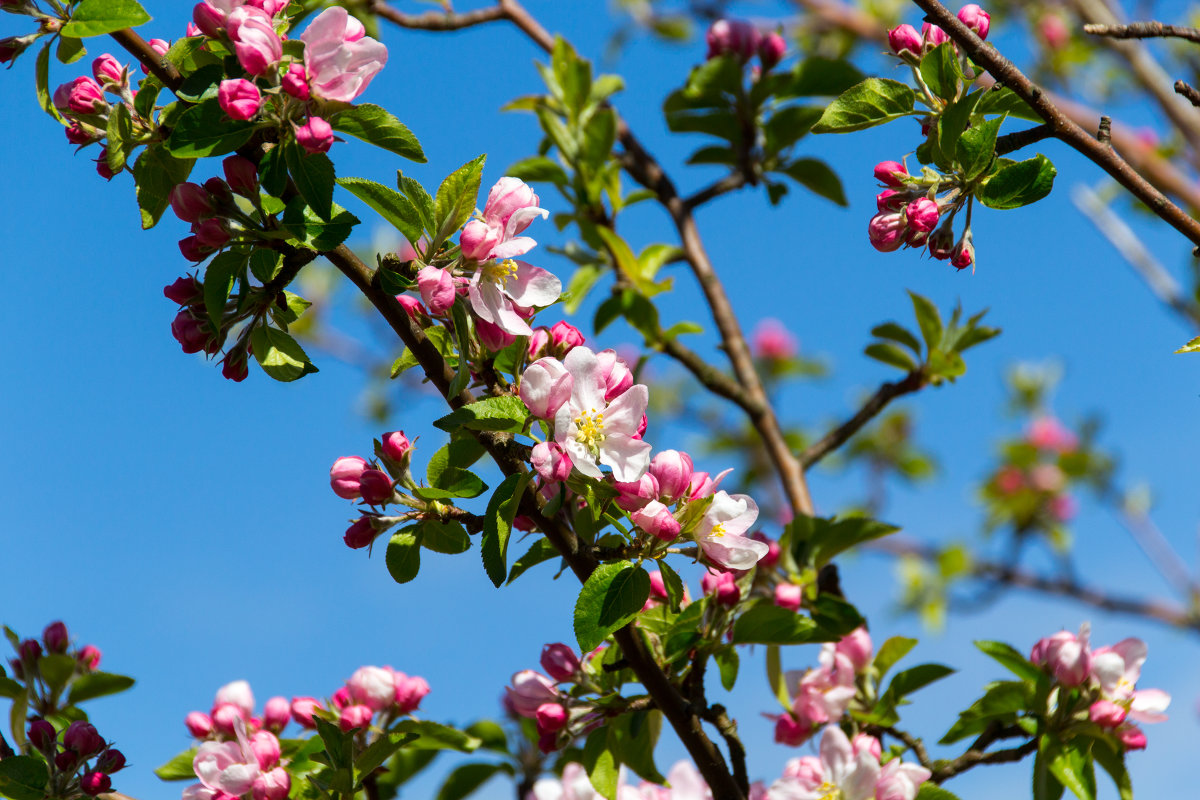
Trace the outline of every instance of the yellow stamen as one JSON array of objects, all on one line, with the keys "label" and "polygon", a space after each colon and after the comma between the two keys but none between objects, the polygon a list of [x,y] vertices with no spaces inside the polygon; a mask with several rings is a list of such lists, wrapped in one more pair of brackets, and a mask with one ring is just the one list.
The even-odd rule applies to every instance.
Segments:
[{"label": "yellow stamen", "polygon": [[724,537],[725,533],[724,524],[720,523],[714,525],[710,532],[710,536],[718,538]]},{"label": "yellow stamen", "polygon": [[518,266],[514,260],[510,259],[506,259],[502,261],[493,261],[487,264],[483,268],[483,278],[488,281],[500,285],[503,289],[507,283],[517,272]]},{"label": "yellow stamen", "polygon": [[816,791],[821,793],[820,800],[837,800],[842,797],[842,791],[835,785],[827,781],[818,786]]},{"label": "yellow stamen", "polygon": [[576,440],[585,446],[589,451],[596,452],[600,444],[605,440],[604,427],[604,416],[593,408],[586,412],[581,414],[574,420],[577,430],[575,436]]}]

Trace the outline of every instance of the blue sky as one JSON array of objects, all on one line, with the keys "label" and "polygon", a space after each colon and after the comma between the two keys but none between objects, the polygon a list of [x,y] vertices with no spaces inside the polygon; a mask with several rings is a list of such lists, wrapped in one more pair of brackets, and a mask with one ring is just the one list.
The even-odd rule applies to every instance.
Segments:
[{"label": "blue sky", "polygon": [[[160,289],[187,269],[174,243],[187,232],[173,217],[141,234],[129,178],[104,183],[35,105],[31,56],[2,77],[0,115],[7,121],[5,219],[0,229],[8,303],[1,317],[0,531],[5,579],[0,587],[0,619],[28,636],[60,617],[77,637],[104,650],[104,668],[139,678],[133,692],[92,705],[93,720],[131,759],[115,788],[139,798],[174,796],[149,771],[189,744],[181,719],[230,679],[247,678],[259,696],[330,693],[361,664],[386,664],[427,678],[434,689],[423,706],[428,718],[460,722],[498,713],[497,697],[512,671],[535,666],[542,643],[571,640],[570,613],[577,586],[544,570],[497,594],[480,570],[477,553],[426,558],[420,579],[403,587],[392,583],[381,561],[340,543],[351,508],[328,491],[327,467],[338,455],[369,452],[371,436],[396,428],[423,435],[418,465],[439,445],[428,421],[441,414],[441,402],[410,388],[396,390],[400,412],[383,428],[367,422],[361,411],[362,373],[326,356],[318,374],[285,386],[253,370],[245,384],[231,384],[200,358],[181,354],[168,329],[175,310]],[[875,192],[872,164],[904,155],[918,140],[902,121],[879,131],[806,140],[804,151],[827,159],[841,175],[851,204],[846,210],[796,191],[777,209],[753,193],[723,199],[699,212],[706,244],[747,327],[767,316],[784,320],[810,352],[835,364],[835,377],[786,391],[779,414],[813,426],[842,416],[892,371],[860,355],[871,327],[884,319],[910,320],[906,288],[972,311],[986,307],[1004,335],[969,353],[966,377],[913,399],[920,441],[940,458],[941,479],[917,492],[896,487],[886,516],[913,537],[935,541],[973,536],[982,518],[971,487],[986,475],[997,441],[1018,427],[1003,417],[1003,370],[1018,360],[1057,358],[1066,372],[1054,408],[1069,423],[1098,411],[1105,421],[1101,444],[1119,455],[1122,482],[1148,481],[1156,491],[1155,519],[1185,558],[1194,564],[1200,495],[1195,490],[1200,359],[1170,353],[1193,334],[1166,313],[1068,201],[1069,187],[1101,180],[1098,170],[1051,141],[1039,146],[1060,168],[1056,193],[1032,208],[975,215],[978,269],[973,276],[909,252],[877,254],[865,240]],[[534,119],[498,111],[511,97],[539,91],[535,49],[512,29],[494,27],[441,36],[384,29],[392,61],[363,98],[397,112],[422,140],[430,163],[415,166],[356,142],[336,145],[338,173],[388,180],[397,167],[430,185],[475,154],[489,152],[485,186],[537,146]],[[1148,731],[1151,749],[1130,759],[1139,794],[1158,797],[1191,778],[1187,757],[1196,736],[1196,637],[1058,602],[1010,595],[984,613],[953,617],[942,634],[925,633],[913,658],[944,662],[962,670],[914,704],[909,727],[932,741],[999,671],[968,643],[975,637],[1006,639],[1024,651],[1040,636],[1090,620],[1101,644],[1138,634],[1151,644],[1144,682],[1173,693],[1172,719]],[[667,135],[658,108],[703,54],[703,44],[669,48],[638,39],[612,67],[628,78],[616,106],[655,154],[675,168],[699,142]],[[1169,592],[1109,513],[1086,501],[1074,530],[1083,574],[1111,590],[1166,597]],[[919,632],[917,620],[893,615],[894,582],[883,558],[861,555],[842,565],[847,592],[869,616],[876,639]],[[760,658],[749,656],[734,700],[756,777],[772,778],[792,751],[776,746],[759,712],[773,710]],[[599,4],[530,2],[532,12],[589,56],[599,57],[614,26]],[[949,786],[966,798],[1002,798],[1027,792],[1028,763],[977,771]],[[820,512],[831,513],[862,495],[857,477],[817,472],[812,486]],[[622,221],[622,234],[635,246],[673,239],[664,215],[648,204]],[[695,319],[712,331],[689,275],[680,271],[663,320]],[[1183,275],[1188,248],[1173,232],[1138,222],[1138,230],[1167,266]],[[178,37],[187,18],[183,5],[151,1],[147,36]],[[700,448],[702,432],[669,425],[648,437],[656,447]],[[563,245],[569,238],[545,223],[531,232],[545,245]],[[567,277],[570,265],[540,249],[539,264]],[[683,751],[666,736],[658,760],[665,769]],[[815,649],[796,648],[784,666],[814,664]],[[700,187],[716,173],[678,173],[684,187]],[[606,346],[635,340],[616,325],[599,341]],[[5,16],[0,34],[18,33],[21,18]],[[81,73],[56,65],[52,86]],[[710,333],[693,346],[717,360]],[[405,796],[433,795],[432,777]],[[353,319],[338,320],[351,334],[367,332]],[[511,797],[498,782],[481,797]],[[868,58],[863,66],[877,72],[891,67]]]}]

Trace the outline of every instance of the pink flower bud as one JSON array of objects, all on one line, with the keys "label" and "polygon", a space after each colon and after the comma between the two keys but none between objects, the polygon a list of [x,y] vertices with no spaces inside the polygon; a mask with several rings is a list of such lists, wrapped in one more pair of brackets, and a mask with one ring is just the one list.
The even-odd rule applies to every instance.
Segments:
[{"label": "pink flower bud", "polygon": [[212,5],[207,0],[196,5],[193,11],[193,21],[198,29],[206,36],[217,39],[223,31],[225,20],[225,13]]},{"label": "pink flower bud", "polygon": [[965,26],[971,29],[982,39],[986,39],[990,28],[990,15],[977,4],[968,4],[958,11],[957,17]]},{"label": "pink flower bud", "polygon": [[101,651],[93,645],[86,645],[77,653],[77,659],[82,666],[88,671],[94,671],[98,669],[101,659]]},{"label": "pink flower bud", "polygon": [[573,463],[569,454],[557,442],[540,442],[533,447],[531,454],[531,463],[535,471],[544,481],[553,482],[565,481],[571,473]]},{"label": "pink flower bud", "polygon": [[395,688],[392,670],[373,666],[362,666],[351,676],[346,685],[354,702],[368,707],[375,711],[384,710],[394,702]]},{"label": "pink flower bud", "polygon": [[120,750],[110,748],[104,751],[99,757],[96,762],[96,769],[105,773],[111,774],[121,770],[126,766],[126,758]]},{"label": "pink flower bud", "polygon": [[1126,709],[1122,706],[1107,700],[1098,700],[1089,707],[1089,717],[1092,722],[1108,729],[1114,729],[1118,727],[1124,722],[1127,715]]},{"label": "pink flower bud", "polygon": [[109,776],[102,772],[98,771],[93,771],[84,775],[80,780],[80,788],[87,796],[96,796],[111,790],[111,780]]},{"label": "pink flower bud", "polygon": [[181,346],[184,353],[197,353],[204,349],[211,337],[203,322],[192,315],[190,311],[184,309],[178,313],[171,325],[172,335]]},{"label": "pink flower bud", "polygon": [[540,733],[537,744],[538,749],[543,754],[548,755],[556,750],[558,746],[558,737],[556,733]]},{"label": "pink flower bud", "polygon": [[313,720],[314,711],[322,707],[319,701],[311,697],[293,697],[291,705],[291,714],[296,723],[307,729],[311,729],[315,728],[315,724]]},{"label": "pink flower bud", "polygon": [[[290,791],[291,781],[289,773],[282,767],[277,767],[269,771],[258,775],[254,780],[251,786],[251,792],[253,800],[286,800]],[[221,798],[214,798],[211,800],[224,800]]]},{"label": "pink flower bud", "polygon": [[361,474],[359,479],[360,483],[359,488],[363,501],[370,505],[383,505],[391,501],[394,494],[393,483],[391,479],[385,472],[375,469],[367,469]]},{"label": "pink flower bud", "polygon": [[327,121],[320,117],[310,116],[304,125],[298,126],[295,130],[296,141],[310,154],[327,152],[332,146],[334,142],[333,129]]},{"label": "pink flower bud", "polygon": [[46,626],[43,632],[43,642],[48,653],[65,653],[69,645],[69,638],[67,629],[64,623],[60,621],[55,621]]},{"label": "pink flower bud", "polygon": [[801,605],[803,592],[802,587],[791,583],[781,583],[775,586],[774,601],[775,605],[792,611],[798,611]]},{"label": "pink flower bud", "polygon": [[1038,22],[1038,30],[1049,49],[1058,50],[1066,46],[1070,38],[1070,31],[1062,17],[1054,13],[1045,13]]},{"label": "pink flower bud", "polygon": [[1071,687],[1079,686],[1087,680],[1091,667],[1091,655],[1088,643],[1088,631],[1086,625],[1077,635],[1064,630],[1038,641],[1035,645],[1031,654],[1031,661],[1044,668],[1061,684]]},{"label": "pink flower bud", "polygon": [[605,400],[610,401],[622,394],[633,384],[633,375],[626,362],[613,349],[607,349],[596,354],[598,367],[598,373],[605,386]]},{"label": "pink flower bud", "polygon": [[937,203],[927,198],[922,197],[908,204],[905,211],[906,220],[909,227],[919,232],[928,233],[934,230],[937,225],[940,214]]},{"label": "pink flower bud", "polygon": [[681,526],[666,506],[657,500],[652,500],[641,508],[632,512],[630,516],[632,520],[636,525],[647,533],[664,542],[673,542],[680,534]]},{"label": "pink flower bud", "polygon": [[366,460],[357,456],[338,458],[331,467],[330,474],[331,487],[337,496],[346,499],[356,499],[361,496],[360,483],[362,474],[371,467]]},{"label": "pink flower bud", "polygon": [[349,706],[352,702],[348,687],[343,686],[334,692],[331,698],[334,707],[341,710]]},{"label": "pink flower bud", "polygon": [[230,189],[235,193],[244,197],[253,198],[258,196],[258,175],[257,166],[251,160],[235,154],[225,158],[222,162],[225,179]]},{"label": "pink flower bud", "polygon": [[906,24],[902,24],[888,31],[888,39],[889,45],[893,52],[899,55],[907,52],[917,56],[921,53],[923,45],[922,38],[913,26]]},{"label": "pink flower bud", "polygon": [[274,734],[265,730],[261,730],[254,733],[250,738],[250,746],[261,770],[267,770],[279,764],[281,752],[280,742]]},{"label": "pink flower bud", "polygon": [[770,70],[780,62],[786,53],[787,49],[787,44],[784,38],[777,32],[771,32],[763,36],[757,48],[758,55],[764,70]]},{"label": "pink flower bud", "polygon": [[243,69],[250,75],[263,76],[271,73],[282,58],[282,42],[276,33],[270,16],[261,10],[248,6],[242,6],[234,9],[228,16],[226,24],[228,33],[233,42],[237,58]]},{"label": "pink flower bud", "polygon": [[218,102],[223,111],[231,118],[237,120],[250,120],[257,114],[262,102],[261,94],[258,88],[250,81],[243,79],[227,79],[220,83],[218,91]]},{"label": "pink flower bud", "polygon": [[536,708],[535,717],[539,734],[553,734],[565,728],[569,720],[568,712],[560,703],[545,703]]},{"label": "pink flower bud", "polygon": [[220,687],[217,691],[214,698],[214,708],[222,704],[231,704],[238,708],[244,718],[249,718],[254,714],[255,700],[250,685],[247,680],[235,680]]},{"label": "pink flower bud", "polygon": [[570,398],[573,386],[573,378],[561,361],[551,358],[542,358],[529,365],[523,373],[519,390],[519,395],[533,416],[544,419],[553,419],[560,407]]},{"label": "pink flower bud", "polygon": [[100,138],[100,134],[89,127],[86,127],[77,121],[72,121],[70,125],[64,129],[69,143],[77,145],[85,145],[97,140]]},{"label": "pink flower bud", "polygon": [[428,313],[420,301],[410,295],[405,294],[401,295],[397,295],[396,299],[411,319],[417,320]]},{"label": "pink flower bud", "polygon": [[948,220],[931,234],[928,240],[928,247],[930,255],[935,259],[944,260],[948,259],[953,255],[954,241],[954,234]]},{"label": "pink flower bud", "polygon": [[968,230],[952,250],[950,260],[951,265],[961,270],[971,266],[975,263],[975,251]]},{"label": "pink flower bud", "polygon": [[580,660],[571,647],[562,642],[544,645],[539,662],[547,674],[557,681],[569,681],[577,675],[580,668]]},{"label": "pink flower bud", "polygon": [[632,511],[643,508],[651,501],[656,500],[660,494],[660,489],[657,479],[648,471],[638,481],[630,482],[624,482],[614,481],[614,485],[621,494],[616,501],[617,505],[625,511]]},{"label": "pink flower bud", "polygon": [[499,326],[477,317],[475,321],[476,332],[483,347],[492,352],[497,352],[507,347],[516,341],[516,336],[508,332]]},{"label": "pink flower bud", "polygon": [[211,218],[197,223],[193,223],[192,228],[196,240],[200,247],[209,250],[221,249],[230,240],[230,234],[222,220],[215,218]]},{"label": "pink flower bud", "polygon": [[708,46],[707,58],[711,59],[721,55],[732,54],[744,63],[753,56],[759,45],[760,35],[753,25],[745,21],[720,19],[711,25],[706,35],[706,42]]},{"label": "pink flower bud", "polygon": [[950,41],[949,35],[941,28],[926,21],[922,28],[922,34],[926,49],[932,49],[942,44]]},{"label": "pink flower bud", "polygon": [[232,736],[236,728],[237,720],[244,720],[246,716],[238,706],[232,703],[221,703],[213,708],[211,714],[214,728],[218,733],[228,736]]},{"label": "pink flower bud", "polygon": [[111,86],[119,88],[123,85],[127,77],[123,66],[111,55],[106,53],[98,57],[93,61],[92,68],[96,81],[103,87],[107,88]]},{"label": "pink flower bud", "polygon": [[417,284],[423,300],[433,315],[440,315],[445,313],[453,306],[456,296],[456,290],[453,277],[449,270],[431,266],[425,266],[417,273]]},{"label": "pink flower bud", "polygon": [[881,742],[878,738],[864,733],[860,733],[855,735],[851,741],[852,746],[852,750],[855,756],[865,753],[871,756],[873,760],[877,761],[881,758],[882,752]]},{"label": "pink flower bud", "polygon": [[550,345],[555,349],[556,355],[562,358],[573,348],[584,344],[585,340],[583,334],[572,325],[564,321],[560,321],[552,326],[549,330]]},{"label": "pink flower bud", "polygon": [[694,470],[693,461],[688,453],[675,450],[662,450],[657,453],[651,461],[648,472],[657,480],[659,488],[659,499],[664,503],[673,504],[686,494]]},{"label": "pink flower bud", "polygon": [[65,751],[57,753],[54,758],[55,765],[60,772],[64,772],[69,774],[74,772],[83,760],[78,754],[72,751]]},{"label": "pink flower bud", "polygon": [[346,545],[353,549],[360,549],[371,545],[379,533],[372,524],[373,515],[365,515],[352,523],[345,533],[343,538]]},{"label": "pink flower bud", "polygon": [[1030,425],[1026,435],[1027,441],[1038,449],[1062,453],[1068,453],[1074,451],[1078,445],[1078,437],[1056,419],[1050,416],[1042,416],[1034,420]]},{"label": "pink flower bud", "polygon": [[876,195],[877,209],[880,213],[890,211],[894,212],[902,210],[907,204],[909,196],[908,192],[889,188]]},{"label": "pink flower bud", "polygon": [[1143,731],[1135,726],[1129,726],[1118,730],[1117,734],[1120,741],[1128,751],[1143,750],[1147,747],[1147,740]]},{"label": "pink flower bud", "polygon": [[269,699],[264,706],[263,719],[264,727],[276,733],[282,730],[290,720],[290,704],[286,697],[277,696]]},{"label": "pink flower bud", "polygon": [[528,337],[528,357],[531,362],[545,356],[547,348],[550,342],[549,329],[544,326],[540,326],[533,329],[533,333]]},{"label": "pink flower bud", "polygon": [[1055,463],[1044,463],[1036,466],[1030,471],[1029,482],[1031,487],[1037,491],[1049,493],[1057,492],[1064,488],[1066,480],[1064,473]]},{"label": "pink flower bud", "polygon": [[860,626],[840,640],[837,644],[835,650],[837,654],[847,656],[856,673],[861,673],[871,664],[873,653],[872,641],[865,627]]},{"label": "pink flower bud", "polygon": [[394,699],[398,712],[402,714],[409,714],[418,709],[422,700],[431,690],[424,678],[417,676],[408,676],[403,672],[394,671],[393,676],[395,688],[395,695]]},{"label": "pink flower bud", "polygon": [[214,723],[211,717],[207,714],[197,711],[192,711],[185,718],[185,725],[190,733],[194,738],[201,739],[207,738],[214,731]]},{"label": "pink flower bud", "polygon": [[874,176],[882,185],[893,187],[901,187],[905,185],[903,178],[908,177],[908,173],[906,167],[901,163],[893,161],[884,161],[877,164],[874,169]]},{"label": "pink flower bud", "polygon": [[701,587],[703,592],[708,595],[713,595],[715,600],[721,605],[730,606],[736,605],[741,596],[741,592],[732,573],[726,572],[717,572],[710,569],[701,577]]},{"label": "pink flower bud", "polygon": [[49,722],[43,719],[35,719],[29,724],[28,733],[28,739],[35,749],[45,754],[52,753],[56,747],[56,732],[54,726]]},{"label": "pink flower bud", "polygon": [[308,84],[306,71],[302,64],[293,63],[282,77],[281,86],[287,94],[301,101],[310,100],[311,94]]},{"label": "pink flower bud", "polygon": [[481,220],[471,220],[464,227],[460,235],[460,247],[464,258],[480,261],[487,260],[493,250],[501,241],[503,237],[503,229],[491,226]]},{"label": "pink flower bud", "polygon": [[37,640],[31,638],[21,641],[19,648],[19,654],[22,660],[27,663],[36,663],[43,653],[42,646]]},{"label": "pink flower bud", "polygon": [[661,571],[656,570],[649,573],[650,583],[651,587],[650,592],[650,598],[655,599],[664,600],[668,599],[668,595],[662,575]]},{"label": "pink flower bud", "polygon": [[505,687],[506,695],[514,711],[521,716],[535,718],[538,707],[546,703],[558,702],[559,694],[552,680],[544,675],[533,670],[524,670],[513,675],[510,686]]},{"label": "pink flower bud", "polygon": [[790,714],[784,713],[776,722],[774,739],[776,743],[797,747],[806,742],[811,735],[813,729],[808,725],[804,725],[798,721]]},{"label": "pink flower bud", "polygon": [[201,246],[196,236],[192,235],[178,241],[179,249],[184,258],[192,262],[199,262],[204,260],[212,251]]},{"label": "pink flower bud", "polygon": [[364,705],[352,705],[345,708],[340,712],[339,719],[339,726],[343,732],[348,732],[354,729],[366,729],[370,724],[373,717],[373,713],[371,709]]},{"label": "pink flower bud", "polygon": [[749,538],[763,543],[768,546],[768,553],[759,559],[757,566],[763,569],[772,569],[778,562],[781,550],[778,542],[761,532],[755,532]]},{"label": "pink flower bud", "polygon": [[510,221],[518,211],[525,211],[513,226],[512,235],[523,232],[539,214],[528,213],[528,209],[537,209],[540,203],[539,198],[533,189],[520,179],[506,176],[501,178],[490,190],[483,212],[484,221],[489,225],[504,230],[508,227]]},{"label": "pink flower bud", "polygon": [[197,302],[202,302],[203,292],[202,285],[191,275],[177,278],[171,285],[164,287],[163,292],[164,296],[182,306],[190,305]]},{"label": "pink flower bud", "polygon": [[107,159],[108,155],[107,147],[103,147],[99,152],[97,157],[94,161],[97,174],[107,181],[111,181],[116,173],[108,163]]},{"label": "pink flower bud", "polygon": [[388,459],[398,463],[402,462],[412,450],[412,444],[402,430],[384,433],[381,438],[382,451]]},{"label": "pink flower bud", "polygon": [[872,217],[869,224],[868,233],[870,242],[874,248],[881,252],[891,252],[900,248],[904,242],[903,236],[905,231],[902,215],[898,213],[881,213]]},{"label": "pink flower bud", "polygon": [[77,721],[70,724],[63,736],[63,743],[66,748],[74,751],[84,759],[98,753],[106,747],[103,739],[98,733],[95,727],[89,723],[81,721]]},{"label": "pink flower bud", "polygon": [[53,103],[60,111],[81,114],[95,114],[106,110],[109,106],[103,95],[103,90],[91,77],[80,76],[68,83],[59,86],[55,91],[53,97]]}]

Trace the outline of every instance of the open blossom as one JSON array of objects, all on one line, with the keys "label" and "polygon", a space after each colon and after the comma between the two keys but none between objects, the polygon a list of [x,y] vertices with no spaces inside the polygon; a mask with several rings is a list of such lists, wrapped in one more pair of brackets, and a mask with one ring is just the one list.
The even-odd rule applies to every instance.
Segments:
[{"label": "open blossom", "polygon": [[264,76],[273,70],[282,58],[282,43],[275,31],[272,18],[263,10],[249,6],[241,6],[233,10],[228,16],[226,22],[226,30],[234,44],[236,56],[243,69],[251,75]]},{"label": "open blossom", "polygon": [[314,18],[300,38],[304,45],[304,63],[312,91],[324,99],[350,103],[360,95],[387,62],[388,52],[385,45],[365,35],[362,23],[351,17],[344,7],[336,6],[327,9]]},{"label": "open blossom", "polygon": [[239,796],[249,791],[260,774],[259,761],[246,736],[245,724],[239,718],[234,724],[235,741],[208,741],[201,744],[193,761],[193,769],[203,786],[214,791]]},{"label": "open blossom", "polygon": [[1080,686],[1090,675],[1092,657],[1088,641],[1091,627],[1085,623],[1077,636],[1065,630],[1040,640],[1032,648],[1030,659],[1033,663],[1042,667],[1064,686]]},{"label": "open blossom", "polygon": [[468,294],[472,309],[478,317],[515,336],[531,335],[532,331],[525,318],[517,312],[517,307],[524,308],[548,306],[559,298],[562,288],[561,281],[549,271],[531,265],[526,262],[506,258],[500,261],[492,260],[480,264],[470,282]]},{"label": "open blossom", "polygon": [[1167,719],[1165,712],[1171,697],[1161,690],[1154,689],[1138,690],[1136,684],[1147,656],[1147,646],[1141,639],[1128,638],[1110,647],[1099,648],[1092,653],[1091,666],[1092,674],[1105,698],[1128,708],[1128,715],[1131,719],[1145,723],[1161,722]]},{"label": "open blossom", "polygon": [[513,675],[510,686],[505,687],[507,703],[515,713],[531,719],[536,716],[537,708],[546,703],[557,702],[561,699],[552,679],[533,670],[523,670]]},{"label": "open blossom", "polygon": [[789,770],[789,774],[772,784],[766,796],[771,800],[823,800],[836,796],[842,800],[874,800],[881,772],[879,761],[867,747],[859,748],[857,754],[849,738],[838,726],[832,725],[825,729],[820,745],[820,758],[805,757]]},{"label": "open blossom", "polygon": [[742,535],[757,521],[759,510],[753,499],[746,495],[732,495],[720,490],[714,496],[695,533],[696,540],[708,560],[720,567],[731,570],[744,570],[752,567],[770,551],[768,545]]},{"label": "open blossom", "polygon": [[576,469],[582,474],[595,478],[601,478],[600,465],[611,466],[615,480],[623,482],[637,481],[649,468],[651,446],[635,437],[648,401],[648,389],[643,385],[632,386],[610,403],[605,398],[596,354],[587,347],[577,346],[561,362],[573,380],[570,397],[559,407],[555,416],[555,441],[569,454]]}]

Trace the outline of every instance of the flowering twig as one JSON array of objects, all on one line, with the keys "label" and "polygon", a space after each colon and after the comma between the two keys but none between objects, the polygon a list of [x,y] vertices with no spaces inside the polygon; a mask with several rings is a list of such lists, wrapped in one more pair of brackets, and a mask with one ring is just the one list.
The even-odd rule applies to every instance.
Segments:
[{"label": "flowering twig", "polygon": [[919,369],[911,372],[901,381],[884,383],[860,409],[854,416],[805,449],[800,455],[801,463],[806,470],[842,445],[884,409],[890,401],[902,395],[917,391],[926,385],[926,377],[923,371]]},{"label": "flowering twig", "polygon": [[1170,38],[1180,38],[1195,42],[1200,42],[1200,29],[1192,27],[1172,25],[1153,21],[1124,24],[1084,24],[1083,31],[1089,34],[1117,39]]}]

